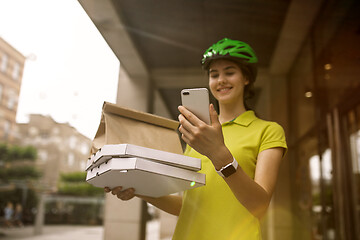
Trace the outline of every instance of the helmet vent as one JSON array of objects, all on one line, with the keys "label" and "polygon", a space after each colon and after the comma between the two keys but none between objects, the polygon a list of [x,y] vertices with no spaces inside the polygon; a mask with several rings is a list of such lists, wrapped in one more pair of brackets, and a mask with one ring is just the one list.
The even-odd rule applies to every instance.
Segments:
[{"label": "helmet vent", "polygon": [[236,47],[232,45],[229,46],[225,47],[224,50],[230,49]]},{"label": "helmet vent", "polygon": [[240,52],[241,54],[250,58],[253,57],[251,55],[245,52]]}]

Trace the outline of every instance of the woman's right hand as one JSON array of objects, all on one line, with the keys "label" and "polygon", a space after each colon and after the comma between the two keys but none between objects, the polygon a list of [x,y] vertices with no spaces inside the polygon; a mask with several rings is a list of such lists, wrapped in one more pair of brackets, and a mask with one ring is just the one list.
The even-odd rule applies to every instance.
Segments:
[{"label": "woman's right hand", "polygon": [[134,188],[130,188],[123,190],[123,187],[121,186],[119,186],[112,189],[108,188],[110,187],[105,187],[104,190],[107,193],[111,192],[113,195],[118,196],[116,197],[122,200],[125,201],[132,199],[135,195],[135,190]]}]

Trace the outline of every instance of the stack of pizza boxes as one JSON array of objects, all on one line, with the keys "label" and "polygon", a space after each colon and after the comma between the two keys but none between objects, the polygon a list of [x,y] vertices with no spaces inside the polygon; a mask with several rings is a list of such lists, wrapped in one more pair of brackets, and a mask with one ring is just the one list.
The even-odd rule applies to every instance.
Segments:
[{"label": "stack of pizza boxes", "polygon": [[105,103],[103,107],[102,119],[97,133],[93,142],[92,153],[87,161],[86,170],[87,174],[86,179],[87,182],[97,187],[106,187],[113,188],[121,185],[123,189],[130,188],[134,188],[136,194],[145,196],[158,197],[175,193],[205,185],[205,175],[198,172],[201,168],[201,160],[183,155],[180,141],[176,132],[177,126],[170,120],[149,114],[123,108],[113,104]]},{"label": "stack of pizza boxes", "polygon": [[123,189],[130,188],[134,188],[137,194],[147,196],[158,197],[169,194],[182,191],[186,189],[198,187],[205,184],[205,175],[197,172],[201,169],[201,163],[200,159],[193,158],[178,154],[152,149],[130,144],[116,144],[112,145],[105,145],[90,157],[88,161],[86,181],[97,187],[106,187],[113,188],[121,185]]}]

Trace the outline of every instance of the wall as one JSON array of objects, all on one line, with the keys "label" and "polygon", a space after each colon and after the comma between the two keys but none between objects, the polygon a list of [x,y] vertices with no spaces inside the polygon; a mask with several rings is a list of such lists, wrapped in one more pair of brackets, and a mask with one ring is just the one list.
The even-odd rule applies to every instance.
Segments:
[{"label": "wall", "polygon": [[25,60],[24,56],[10,45],[4,40],[0,37],[0,141],[13,142],[16,140],[16,114],[17,110],[21,84]]}]

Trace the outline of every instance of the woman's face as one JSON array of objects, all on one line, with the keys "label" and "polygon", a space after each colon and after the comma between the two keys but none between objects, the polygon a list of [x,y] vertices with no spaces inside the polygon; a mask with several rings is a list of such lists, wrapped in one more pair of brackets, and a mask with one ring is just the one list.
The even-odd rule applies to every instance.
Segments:
[{"label": "woman's face", "polygon": [[218,100],[220,104],[235,104],[243,101],[244,88],[249,82],[243,75],[241,70],[239,66],[235,62],[224,59],[218,59],[220,60],[215,60],[210,64],[209,73],[209,87],[214,97]]}]

